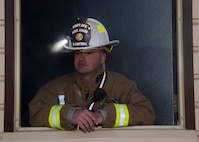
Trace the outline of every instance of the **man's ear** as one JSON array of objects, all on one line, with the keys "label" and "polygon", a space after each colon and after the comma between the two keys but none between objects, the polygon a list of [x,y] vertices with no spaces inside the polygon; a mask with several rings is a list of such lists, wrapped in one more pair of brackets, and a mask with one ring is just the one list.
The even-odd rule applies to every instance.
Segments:
[{"label": "man's ear", "polygon": [[101,64],[104,64],[106,60],[106,55],[107,57],[106,53],[102,52],[101,59]]}]

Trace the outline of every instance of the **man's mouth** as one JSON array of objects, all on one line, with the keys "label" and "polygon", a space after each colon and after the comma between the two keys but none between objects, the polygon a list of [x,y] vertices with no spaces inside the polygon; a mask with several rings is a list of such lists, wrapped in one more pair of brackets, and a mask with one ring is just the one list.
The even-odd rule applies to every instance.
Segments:
[{"label": "man's mouth", "polygon": [[88,65],[87,64],[82,62],[78,63],[79,68],[80,67],[84,67]]}]

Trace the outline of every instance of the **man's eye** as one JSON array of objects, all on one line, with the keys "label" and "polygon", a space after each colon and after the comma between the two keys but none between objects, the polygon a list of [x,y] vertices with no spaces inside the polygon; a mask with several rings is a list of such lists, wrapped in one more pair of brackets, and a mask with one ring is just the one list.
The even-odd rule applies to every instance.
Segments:
[{"label": "man's eye", "polygon": [[87,54],[92,54],[94,52],[87,52]]},{"label": "man's eye", "polygon": [[75,55],[79,55],[81,53],[79,52],[75,52]]}]

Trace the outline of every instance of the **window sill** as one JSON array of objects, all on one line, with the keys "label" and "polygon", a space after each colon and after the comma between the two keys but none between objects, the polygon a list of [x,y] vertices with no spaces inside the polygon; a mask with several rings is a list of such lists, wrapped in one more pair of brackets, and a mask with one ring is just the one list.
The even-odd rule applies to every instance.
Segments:
[{"label": "window sill", "polygon": [[[99,142],[108,142],[112,141],[117,142],[121,141],[130,142],[134,141],[145,142],[147,141],[150,142],[162,141],[167,142],[167,141],[174,142],[196,142],[197,140],[197,135],[196,131],[192,130],[172,129],[165,129],[161,128],[157,129],[154,125],[154,128],[148,126],[148,130],[144,129],[133,128],[121,129],[123,128],[115,129],[97,129],[95,132],[87,133],[86,134],[81,131],[77,130],[78,131],[52,131],[52,129],[46,129],[44,132],[42,127],[39,131],[38,127],[36,132],[34,128],[33,128],[31,132],[29,129],[29,132],[24,132],[20,131],[12,133],[4,133],[3,135],[2,142],[10,141],[9,142],[15,141],[26,142],[30,141],[33,142],[40,141],[44,142],[46,141],[50,142],[53,141],[60,142],[64,141],[71,142],[79,141],[94,142],[92,141]],[[149,130],[150,127],[150,132]]]}]

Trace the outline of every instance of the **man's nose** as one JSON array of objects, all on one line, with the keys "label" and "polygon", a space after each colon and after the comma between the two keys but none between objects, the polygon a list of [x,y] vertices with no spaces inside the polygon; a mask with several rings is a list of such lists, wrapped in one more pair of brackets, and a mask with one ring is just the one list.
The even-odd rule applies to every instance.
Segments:
[{"label": "man's nose", "polygon": [[82,60],[86,59],[85,58],[85,55],[82,51],[79,55],[79,59]]}]

